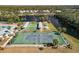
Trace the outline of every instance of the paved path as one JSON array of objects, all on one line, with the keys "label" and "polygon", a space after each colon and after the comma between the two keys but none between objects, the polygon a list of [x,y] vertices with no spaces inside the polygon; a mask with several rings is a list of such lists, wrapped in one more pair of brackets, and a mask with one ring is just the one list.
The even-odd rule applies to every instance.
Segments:
[{"label": "paved path", "polygon": [[42,22],[39,22],[39,26],[41,29],[40,28],[41,32],[43,30],[43,26]]}]

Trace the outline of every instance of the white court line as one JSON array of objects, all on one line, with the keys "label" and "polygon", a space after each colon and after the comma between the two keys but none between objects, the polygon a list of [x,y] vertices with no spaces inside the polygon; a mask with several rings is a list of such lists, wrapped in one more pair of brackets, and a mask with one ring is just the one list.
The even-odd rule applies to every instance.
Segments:
[{"label": "white court line", "polygon": [[45,47],[41,44],[10,44],[12,45],[8,45],[5,47]]}]

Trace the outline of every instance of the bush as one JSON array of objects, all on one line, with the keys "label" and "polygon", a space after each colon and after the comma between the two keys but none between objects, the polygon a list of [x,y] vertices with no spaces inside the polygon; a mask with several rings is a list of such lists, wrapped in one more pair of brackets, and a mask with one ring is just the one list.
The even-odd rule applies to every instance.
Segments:
[{"label": "bush", "polygon": [[22,27],[21,25],[21,30],[24,29],[23,25]]},{"label": "bush", "polygon": [[53,39],[53,43],[54,47],[56,45],[58,45],[58,40],[57,39]]},{"label": "bush", "polygon": [[67,48],[73,49],[71,48],[73,47],[69,44],[68,46],[67,44]]},{"label": "bush", "polygon": [[39,47],[39,50],[43,50],[43,47]]},{"label": "bush", "polygon": [[53,44],[52,48],[57,48],[58,46],[58,40],[56,39],[53,40]]}]

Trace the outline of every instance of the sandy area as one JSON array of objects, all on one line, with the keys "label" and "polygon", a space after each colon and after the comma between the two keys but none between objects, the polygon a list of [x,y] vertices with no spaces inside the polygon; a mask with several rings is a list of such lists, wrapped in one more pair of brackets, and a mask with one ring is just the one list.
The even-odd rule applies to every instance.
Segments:
[{"label": "sandy area", "polygon": [[73,49],[64,48],[60,48],[54,49],[50,47],[51,48],[45,48],[42,50],[37,49],[39,48],[33,47],[14,47],[12,48],[5,48],[4,50],[0,50],[0,53],[79,53],[79,47],[73,47]]}]

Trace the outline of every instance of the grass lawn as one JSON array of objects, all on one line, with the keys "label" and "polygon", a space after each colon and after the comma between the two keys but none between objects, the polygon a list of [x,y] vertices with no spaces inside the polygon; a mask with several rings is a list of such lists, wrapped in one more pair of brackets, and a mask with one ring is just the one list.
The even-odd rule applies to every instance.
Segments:
[{"label": "grass lawn", "polygon": [[37,24],[36,22],[30,22],[30,23],[27,27],[26,29],[29,30],[36,30]]},{"label": "grass lawn", "polygon": [[51,31],[57,31],[57,30],[53,24],[52,23],[48,23],[48,27],[49,27]]}]

